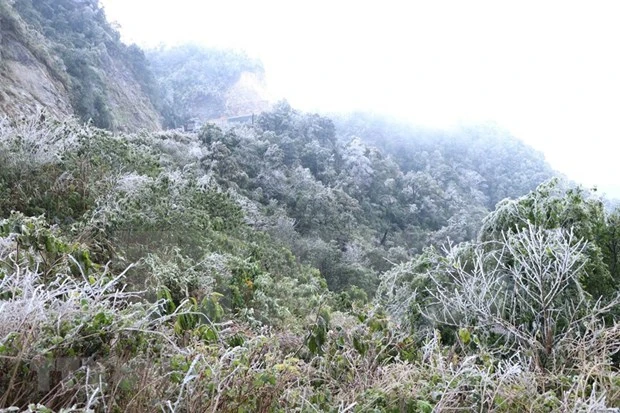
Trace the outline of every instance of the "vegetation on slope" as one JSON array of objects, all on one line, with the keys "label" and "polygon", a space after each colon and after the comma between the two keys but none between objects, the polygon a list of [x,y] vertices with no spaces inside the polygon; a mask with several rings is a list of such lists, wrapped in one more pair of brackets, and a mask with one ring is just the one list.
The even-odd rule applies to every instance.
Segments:
[{"label": "vegetation on slope", "polygon": [[[439,411],[457,409],[484,411],[605,411],[620,406],[620,381],[614,356],[618,351],[617,219],[581,190],[562,191],[550,183],[514,201],[506,201],[484,219],[477,237],[443,250],[431,247],[417,255],[393,244],[415,229],[440,234],[433,223],[403,200],[411,226],[401,229],[396,225],[384,236],[390,216],[397,214],[405,175],[389,157],[357,140],[340,140],[330,120],[300,113],[284,105],[262,116],[255,128],[241,127],[225,131],[209,124],[196,135],[175,132],[116,135],[70,120],[60,121],[40,116],[24,121],[3,120],[0,126],[0,379],[0,406],[32,411],[262,411]],[[404,262],[385,271],[366,265],[377,254]],[[374,178],[385,184],[382,197],[393,196],[393,204],[373,198]],[[408,241],[420,246],[434,237]],[[376,299],[365,301],[378,285]]]},{"label": "vegetation on slope", "polygon": [[[12,1],[0,0],[0,11],[5,35],[16,41],[19,46],[35,57],[50,74],[51,80],[41,80],[40,89],[50,88],[47,83],[58,81],[64,86],[61,92],[67,94],[74,114],[85,122],[90,120],[100,128],[136,130],[141,128],[156,129],[160,128],[160,117],[155,108],[159,101],[159,92],[143,51],[136,46],[127,46],[120,41],[120,35],[107,21],[98,0],[18,0]],[[11,59],[23,59],[25,51],[11,53]],[[36,73],[35,62],[27,62],[26,69]],[[31,102],[54,109],[55,103]],[[17,76],[4,72],[3,77]]]},{"label": "vegetation on slope", "polygon": [[[262,85],[264,74],[262,64],[241,53],[189,45],[151,50],[146,54],[136,45],[128,46],[121,42],[119,32],[109,24],[98,0],[14,0],[0,0],[1,42],[0,76],[8,84],[17,86],[0,88],[0,102],[7,100],[2,107],[18,113],[37,107],[43,107],[58,115],[76,114],[83,122],[92,121],[95,126],[110,130],[134,131],[143,128],[150,130],[184,127],[191,120],[196,119],[201,122],[221,117],[258,113],[267,108]],[[31,90],[32,97],[22,103],[23,97],[18,88]],[[10,70],[8,61],[16,66]]]},{"label": "vegetation on slope", "polygon": [[[261,78],[265,75],[261,62],[252,59],[241,53],[224,50],[211,49],[195,45],[184,45],[171,48],[162,48],[148,51],[147,56],[161,96],[161,111],[164,118],[164,125],[168,128],[176,128],[185,126],[190,120],[196,118],[202,122],[225,116],[238,115],[230,112],[230,105],[228,93],[239,80],[243,73],[251,73]],[[236,99],[250,98],[246,96],[240,96]]]},{"label": "vegetation on slope", "polygon": [[147,98],[148,114],[154,101],[169,127],[181,126],[192,117],[207,119],[229,111],[228,93],[245,73],[263,74],[260,64],[236,53],[212,51],[191,46],[148,52],[154,75],[140,49],[123,46],[95,0],[0,0],[0,29],[29,50],[71,94],[71,102],[81,119],[58,119],[48,113],[0,118],[0,410],[39,412],[157,411],[176,412],[317,412],[429,412],[433,411],[554,412],[613,412],[620,409],[620,313],[620,219],[587,191],[552,180],[539,184],[553,175],[541,155],[494,127],[472,127],[444,133],[422,130],[361,114],[337,119],[302,113],[281,102],[250,125],[218,127],[209,123],[196,133],[168,132],[113,133],[94,126],[115,129],[143,126],[124,119],[131,99],[121,99],[105,68],[126,68]]},{"label": "vegetation on slope", "polygon": [[551,178],[555,174],[546,163],[543,154],[534,150],[495,124],[464,126],[450,130],[437,130],[421,128],[402,122],[364,113],[355,113],[350,115],[336,117],[336,124],[343,133],[349,136],[359,136],[366,142],[391,155],[404,171],[416,170],[428,171],[432,177],[466,174],[472,189],[478,191],[482,201],[487,208],[493,209],[497,203],[506,198],[518,197],[529,191],[542,182]]}]

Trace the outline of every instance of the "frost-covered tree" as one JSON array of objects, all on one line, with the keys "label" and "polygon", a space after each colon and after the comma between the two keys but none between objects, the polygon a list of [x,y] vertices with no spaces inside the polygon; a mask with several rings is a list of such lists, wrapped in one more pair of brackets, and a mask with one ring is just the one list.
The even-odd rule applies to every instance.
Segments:
[{"label": "frost-covered tree", "polygon": [[613,295],[619,286],[617,268],[614,264],[618,260],[614,252],[614,246],[617,241],[615,219],[605,210],[603,202],[580,188],[562,189],[558,180],[554,179],[543,184],[528,194],[513,200],[505,200],[497,205],[497,209],[486,217],[479,234],[480,241],[499,239],[505,231],[519,231],[531,225],[546,229],[563,229],[567,231],[573,231],[576,236],[588,242],[585,252],[589,258],[586,271],[580,281],[586,290],[596,298]]},{"label": "frost-covered tree", "polygon": [[445,251],[446,259],[428,273],[430,284],[427,290],[430,297],[429,306],[420,311],[437,322],[476,331],[489,340],[499,339],[504,353],[518,352],[530,356],[537,368],[561,369],[577,363],[585,348],[578,347],[595,336],[601,341],[599,349],[613,350],[602,357],[612,356],[618,349],[615,342],[620,336],[618,326],[607,328],[603,318],[620,304],[620,297],[616,296],[608,302],[592,299],[579,282],[587,273],[588,264],[587,243],[576,237],[574,232],[561,229],[544,229],[530,224],[521,231],[504,233],[502,240],[478,244],[469,249],[449,248]]}]

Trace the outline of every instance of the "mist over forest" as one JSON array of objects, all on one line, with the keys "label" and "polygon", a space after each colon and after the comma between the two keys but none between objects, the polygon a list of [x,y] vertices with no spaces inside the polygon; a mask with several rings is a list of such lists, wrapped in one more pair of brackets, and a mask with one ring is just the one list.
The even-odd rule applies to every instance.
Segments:
[{"label": "mist over forest", "polygon": [[367,111],[303,111],[284,99],[272,100],[266,83],[267,69],[261,60],[245,52],[190,43],[146,48],[124,43],[99,0],[0,0],[0,412],[431,412],[458,411],[503,412],[620,412],[620,214],[611,200],[552,168],[543,155],[497,123],[472,123],[441,129]]}]

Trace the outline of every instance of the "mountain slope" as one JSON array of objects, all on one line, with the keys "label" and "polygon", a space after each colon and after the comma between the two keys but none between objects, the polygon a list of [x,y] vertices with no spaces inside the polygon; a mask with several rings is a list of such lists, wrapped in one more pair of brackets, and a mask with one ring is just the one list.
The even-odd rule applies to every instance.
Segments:
[{"label": "mountain slope", "polygon": [[[175,401],[179,411],[337,411],[344,406],[359,406],[358,412],[458,410],[551,412],[584,411],[583,398],[590,400],[587,411],[611,411],[620,405],[620,379],[611,357],[618,353],[620,298],[602,301],[583,290],[593,285],[614,298],[619,285],[602,282],[617,274],[620,220],[579,190],[558,193],[549,184],[515,201],[506,201],[484,219],[480,240],[458,244],[444,252],[430,247],[408,259],[407,249],[465,235],[459,221],[477,229],[472,212],[483,210],[479,197],[467,197],[469,178],[442,188],[441,179],[421,170],[404,173],[390,157],[357,139],[340,138],[331,120],[280,105],[254,123],[224,130],[209,124],[198,133],[166,132],[116,135],[72,120],[60,121],[47,117],[0,122],[0,409],[24,411],[38,402],[37,411],[101,411],[161,411]],[[450,165],[437,158],[432,171],[450,171]],[[371,293],[380,285],[370,306],[362,289]],[[463,160],[475,164],[483,161],[466,155]],[[549,295],[534,294],[549,285]],[[539,296],[551,306],[538,306]]]},{"label": "mountain slope", "polygon": [[[488,209],[493,209],[498,202],[505,198],[512,198],[520,196],[532,190],[539,184],[557,174],[546,162],[543,154],[535,150],[495,124],[475,125],[443,130],[417,127],[400,121],[391,120],[367,113],[356,113],[345,116],[335,116],[335,123],[343,135],[360,137],[363,141],[378,148],[391,155],[404,171],[426,171],[435,177],[444,176],[442,186],[447,186],[451,180],[458,179],[464,175],[469,175],[472,191],[479,191],[484,198],[483,202]],[[450,167],[450,171],[440,170],[446,166]]]},{"label": "mountain slope", "polygon": [[143,52],[135,46],[127,46],[122,43],[118,34],[109,24],[97,0],[17,0],[13,2],[0,0],[0,80],[0,107],[5,115],[16,116],[35,112],[43,108],[56,115],[75,115],[84,121],[92,120],[96,126],[114,130],[160,129],[161,124],[160,116],[155,107],[157,92]]},{"label": "mountain slope", "polygon": [[155,58],[153,75],[140,48],[122,46],[95,0],[0,0],[0,401],[0,412],[198,411],[237,412],[325,411],[376,412],[486,411],[493,412],[611,412],[620,409],[620,213],[608,214],[601,201],[580,189],[561,189],[554,180],[528,192],[552,173],[540,154],[498,129],[481,126],[452,131],[427,131],[362,114],[336,120],[296,110],[283,101],[245,123],[227,121],[208,123],[192,132],[176,130],[127,133],[123,130],[159,127],[158,110],[166,126],[180,126],[187,119],[254,114],[260,107],[261,66],[234,52],[181,48]]},{"label": "mountain slope", "polygon": [[165,126],[171,128],[184,126],[192,119],[201,123],[221,117],[231,117],[261,112],[269,108],[264,83],[264,70],[261,62],[250,58],[242,53],[227,50],[211,49],[196,45],[184,45],[170,48],[162,48],[148,51],[147,55],[162,98],[161,107]]}]

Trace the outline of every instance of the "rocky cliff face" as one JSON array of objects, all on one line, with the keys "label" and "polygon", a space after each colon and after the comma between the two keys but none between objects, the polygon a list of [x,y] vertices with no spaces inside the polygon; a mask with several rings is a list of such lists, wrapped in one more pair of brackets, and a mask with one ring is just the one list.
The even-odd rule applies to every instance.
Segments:
[{"label": "rocky cliff face", "polygon": [[123,61],[112,57],[108,55],[103,59],[102,64],[104,71],[102,75],[107,88],[108,107],[111,113],[112,123],[111,128],[115,130],[128,131],[132,131],[139,129],[158,130],[162,128],[161,117],[150,99],[137,82],[131,71]]},{"label": "rocky cliff face", "polygon": [[[141,51],[123,45],[108,24],[96,0],[0,0],[0,115],[15,117],[34,113],[42,108],[59,117],[74,115],[85,121],[91,119],[98,126],[114,130],[134,131],[141,129],[161,129],[161,118],[154,104],[155,93],[149,94],[146,61]],[[86,20],[90,26],[81,25]]]},{"label": "rocky cliff face", "polygon": [[0,4],[0,113],[11,117],[29,115],[41,108],[45,108],[57,116],[66,116],[73,113],[68,92],[62,81],[55,76],[43,60],[36,56],[28,45],[21,37],[20,22],[15,15],[11,15],[7,4]]},{"label": "rocky cliff face", "polygon": [[152,130],[181,127],[191,120],[207,121],[217,119],[256,114],[269,109],[270,105],[264,82],[264,70],[261,63],[239,52],[211,49],[193,45],[150,51],[148,57],[136,46],[127,46],[121,42],[119,33],[109,24],[98,0],[0,0],[0,116],[17,117],[29,115],[43,109],[60,118],[73,115],[85,122],[91,121],[95,126],[112,130],[130,132],[142,129]]}]

